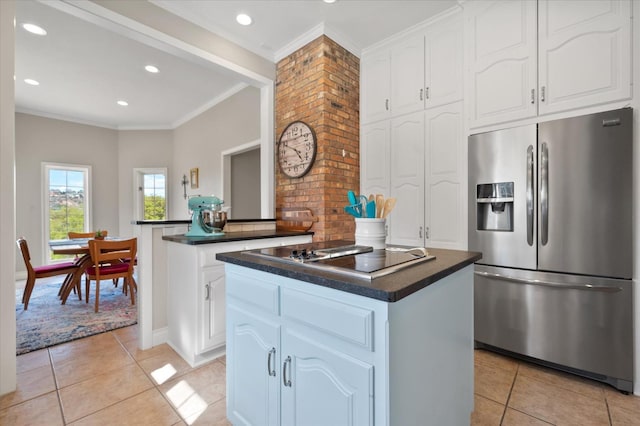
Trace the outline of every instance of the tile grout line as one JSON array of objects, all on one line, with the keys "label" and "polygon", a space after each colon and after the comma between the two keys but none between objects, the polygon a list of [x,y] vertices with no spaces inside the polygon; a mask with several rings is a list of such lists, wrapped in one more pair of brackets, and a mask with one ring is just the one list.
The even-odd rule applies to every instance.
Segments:
[{"label": "tile grout line", "polygon": [[501,419],[499,424],[502,425],[503,422],[507,411],[510,398],[513,391],[520,367],[520,363],[518,362],[517,364],[516,371],[514,375],[513,381],[511,385],[507,399],[505,402],[504,408]]}]

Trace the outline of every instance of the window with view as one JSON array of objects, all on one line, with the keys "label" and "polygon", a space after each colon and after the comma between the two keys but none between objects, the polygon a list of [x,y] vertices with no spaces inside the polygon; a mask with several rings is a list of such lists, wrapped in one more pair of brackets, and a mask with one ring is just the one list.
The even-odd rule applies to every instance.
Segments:
[{"label": "window with view", "polygon": [[138,186],[139,198],[138,202],[139,206],[138,213],[138,217],[144,220],[166,220],[166,171],[162,169],[146,169],[144,170],[138,170]]},{"label": "window with view", "polygon": [[[45,218],[45,230],[46,240],[66,239],[69,231],[80,232],[88,232],[90,228],[89,218],[90,214],[89,208],[90,204],[90,166],[73,166],[53,164],[44,164],[44,170],[45,206],[44,210]],[[54,255],[49,252],[49,260],[57,260],[64,257]]]}]

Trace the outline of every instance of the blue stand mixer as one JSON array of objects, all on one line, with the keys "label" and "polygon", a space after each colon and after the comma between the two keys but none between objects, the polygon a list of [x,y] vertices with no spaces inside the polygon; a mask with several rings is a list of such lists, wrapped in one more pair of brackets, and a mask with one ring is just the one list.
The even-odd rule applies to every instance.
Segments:
[{"label": "blue stand mixer", "polygon": [[197,196],[189,199],[188,206],[192,212],[192,221],[190,230],[184,236],[209,236],[224,235],[222,229],[226,223],[226,212],[221,211],[221,207],[224,201],[215,196]]}]

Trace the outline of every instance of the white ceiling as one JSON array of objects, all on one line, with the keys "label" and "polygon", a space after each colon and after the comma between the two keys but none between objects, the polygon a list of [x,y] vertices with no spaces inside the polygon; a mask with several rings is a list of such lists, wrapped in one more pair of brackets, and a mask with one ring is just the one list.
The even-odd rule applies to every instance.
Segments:
[{"label": "white ceiling", "polygon": [[[142,43],[68,13],[69,5],[63,2],[16,1],[16,110],[118,129],[154,129],[173,128],[246,86],[242,77],[201,59],[182,54],[178,57],[161,48]],[[151,0],[157,5],[274,62],[294,51],[323,32],[356,55],[366,48],[427,19],[457,4],[457,0],[339,0],[333,4],[325,4],[322,0],[252,1],[185,1]],[[45,37],[27,33],[20,25],[25,22],[35,23],[46,29],[48,33]],[[252,25],[243,28],[234,21],[238,12],[248,13],[254,20]],[[143,69],[148,63],[158,66],[160,73],[152,75]],[[38,80],[41,85],[34,87],[22,82],[26,77]],[[128,100],[128,108],[116,105],[118,99]]]}]

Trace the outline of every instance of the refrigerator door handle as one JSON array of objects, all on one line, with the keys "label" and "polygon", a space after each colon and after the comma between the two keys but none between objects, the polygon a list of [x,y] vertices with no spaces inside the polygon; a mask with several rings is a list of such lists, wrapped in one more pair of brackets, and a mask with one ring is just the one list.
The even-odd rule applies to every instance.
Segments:
[{"label": "refrigerator door handle", "polygon": [[616,293],[622,291],[622,288],[618,287],[612,287],[587,284],[578,285],[574,284],[569,284],[550,281],[545,281],[533,279],[528,279],[518,278],[506,275],[484,272],[478,271],[474,271],[474,274],[482,277],[504,281],[528,284],[536,286],[551,287],[555,288],[579,290],[604,292],[607,293]]},{"label": "refrigerator door handle", "polygon": [[546,245],[548,241],[548,188],[548,149],[546,143],[542,143],[541,148],[540,173],[540,192],[539,196],[540,198],[541,230],[540,240],[542,246]]},{"label": "refrigerator door handle", "polygon": [[529,145],[527,149],[527,165],[526,188],[526,210],[527,232],[527,242],[529,246],[533,246],[534,232],[534,201],[533,196],[534,192],[533,181],[534,165],[533,146]]}]

